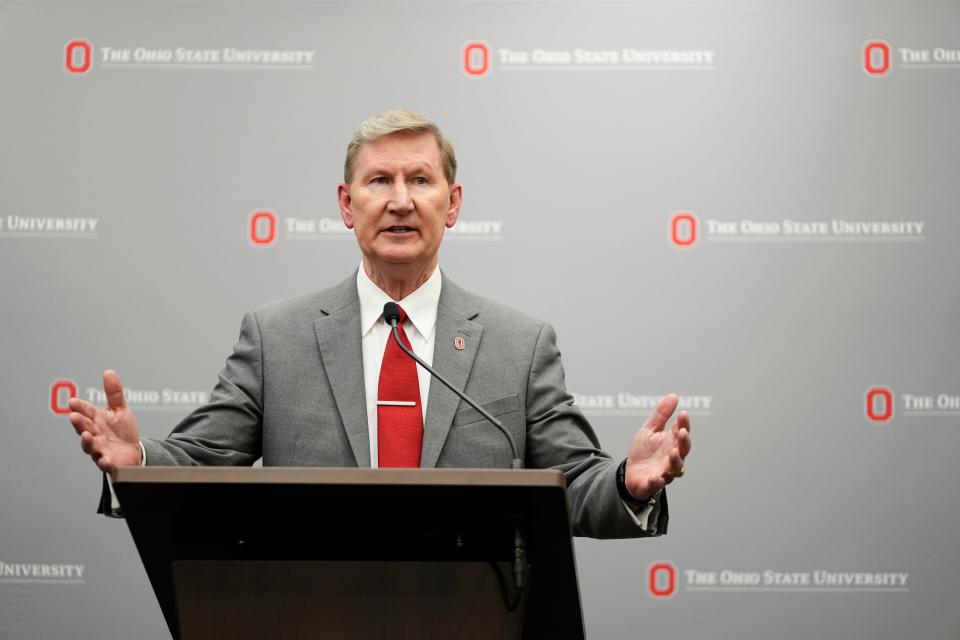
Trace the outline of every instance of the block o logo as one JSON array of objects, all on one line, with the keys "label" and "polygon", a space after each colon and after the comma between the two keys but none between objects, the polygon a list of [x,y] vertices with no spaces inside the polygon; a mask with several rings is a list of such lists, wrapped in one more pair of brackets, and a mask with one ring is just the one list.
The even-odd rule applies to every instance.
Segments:
[{"label": "block o logo", "polygon": [[889,72],[891,64],[891,52],[890,45],[884,41],[871,41],[864,46],[863,55],[863,64],[865,72],[869,75],[874,77],[884,75]]},{"label": "block o logo", "polygon": [[658,562],[650,565],[648,572],[648,590],[651,595],[658,598],[664,598],[674,596],[676,589],[676,579],[677,569],[675,565],[670,562]]},{"label": "block o logo", "polygon": [[670,235],[672,243],[679,247],[688,247],[694,245],[697,239],[698,220],[692,213],[684,212],[673,214],[670,220]]},{"label": "block o logo", "polygon": [[868,419],[874,422],[887,422],[893,417],[894,409],[894,399],[892,390],[886,387],[877,386],[868,389],[865,395],[865,404],[866,415]]},{"label": "block o logo", "polygon": [[67,42],[65,46],[65,67],[68,72],[72,74],[86,74],[90,69],[92,65],[92,46],[89,41],[78,39]]},{"label": "block o logo", "polygon": [[462,58],[463,68],[466,74],[472,76],[482,76],[488,73],[490,66],[490,54],[489,47],[485,42],[475,41],[465,45]]},{"label": "block o logo", "polygon": [[67,379],[61,379],[54,382],[50,387],[49,404],[49,408],[54,414],[65,415],[71,412],[68,405],[68,400],[77,396],[77,387],[74,381]]},{"label": "block o logo", "polygon": [[276,216],[272,211],[266,210],[258,210],[251,215],[249,226],[250,239],[253,244],[259,246],[265,246],[273,244],[276,238]]}]

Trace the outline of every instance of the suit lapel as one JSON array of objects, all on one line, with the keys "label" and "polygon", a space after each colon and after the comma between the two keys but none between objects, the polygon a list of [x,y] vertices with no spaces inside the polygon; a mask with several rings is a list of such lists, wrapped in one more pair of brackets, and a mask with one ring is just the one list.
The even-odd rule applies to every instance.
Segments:
[{"label": "suit lapel", "polygon": [[[448,280],[444,274],[438,310],[432,367],[461,392],[466,386],[479,346],[483,330],[483,326],[472,320],[478,312],[471,296]],[[435,467],[445,442],[460,401],[459,397],[437,380],[431,380],[428,400],[420,467],[425,468]],[[463,337],[463,350],[455,348],[456,337]]]},{"label": "suit lapel", "polygon": [[362,356],[359,300],[356,292],[356,271],[353,277],[346,280],[331,291],[330,299],[321,302],[325,316],[315,321],[315,329],[320,349],[321,357],[348,439],[359,467],[369,467],[371,463]]}]

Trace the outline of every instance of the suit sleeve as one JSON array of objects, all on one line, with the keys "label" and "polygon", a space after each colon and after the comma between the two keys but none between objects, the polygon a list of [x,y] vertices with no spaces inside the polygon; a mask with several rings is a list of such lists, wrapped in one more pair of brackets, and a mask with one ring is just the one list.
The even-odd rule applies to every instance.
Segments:
[{"label": "suit sleeve", "polygon": [[602,450],[594,430],[566,390],[564,372],[554,330],[549,324],[543,324],[537,339],[528,376],[526,405],[527,435],[526,457],[529,467],[555,468],[565,473],[573,534],[598,538],[624,538],[662,535],[666,533],[668,516],[666,496],[663,492],[648,520],[646,530],[626,510],[617,491],[615,474],[619,463]]},{"label": "suit sleeve", "polygon": [[148,465],[178,466],[199,465],[251,465],[261,457],[263,412],[263,360],[260,328],[255,313],[249,311],[243,319],[239,338],[222,371],[208,403],[194,411],[178,424],[165,440],[143,439]]}]

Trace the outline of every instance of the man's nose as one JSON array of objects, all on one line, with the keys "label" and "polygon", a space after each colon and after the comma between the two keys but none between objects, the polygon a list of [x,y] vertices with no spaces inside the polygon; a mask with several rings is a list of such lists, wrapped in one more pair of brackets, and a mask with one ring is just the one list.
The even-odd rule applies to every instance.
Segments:
[{"label": "man's nose", "polygon": [[399,180],[394,182],[394,189],[388,204],[388,209],[392,212],[402,214],[407,213],[413,209],[414,205],[408,188],[404,181]]}]

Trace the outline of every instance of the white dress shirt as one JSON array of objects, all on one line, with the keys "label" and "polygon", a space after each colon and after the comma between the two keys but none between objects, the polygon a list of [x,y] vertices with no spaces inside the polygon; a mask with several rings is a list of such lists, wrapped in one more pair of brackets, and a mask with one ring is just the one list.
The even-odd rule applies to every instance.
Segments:
[{"label": "white dress shirt", "polygon": [[[388,340],[393,340],[391,327],[383,321],[383,306],[393,298],[371,281],[361,264],[357,277],[357,286],[360,304],[361,340],[371,466],[378,469],[378,423],[377,400],[381,365]],[[435,330],[441,285],[441,271],[436,267],[430,277],[414,291],[402,300],[396,301],[406,313],[408,318],[403,327],[414,353],[432,366],[435,338]],[[420,408],[425,421],[431,374],[416,364],[421,402]]]}]

